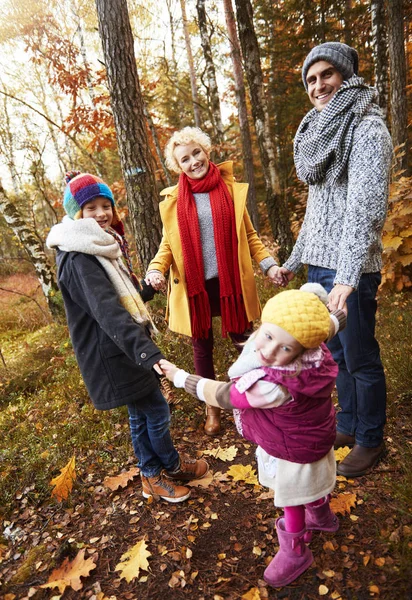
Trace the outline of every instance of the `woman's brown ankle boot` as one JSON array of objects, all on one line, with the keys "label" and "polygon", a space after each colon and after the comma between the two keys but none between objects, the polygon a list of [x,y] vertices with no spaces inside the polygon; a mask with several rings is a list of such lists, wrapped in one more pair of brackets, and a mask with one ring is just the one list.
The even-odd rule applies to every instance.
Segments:
[{"label": "woman's brown ankle boot", "polygon": [[216,435],[220,432],[221,428],[221,408],[214,407],[207,405],[206,408],[206,420],[204,430],[206,434],[212,436]]}]

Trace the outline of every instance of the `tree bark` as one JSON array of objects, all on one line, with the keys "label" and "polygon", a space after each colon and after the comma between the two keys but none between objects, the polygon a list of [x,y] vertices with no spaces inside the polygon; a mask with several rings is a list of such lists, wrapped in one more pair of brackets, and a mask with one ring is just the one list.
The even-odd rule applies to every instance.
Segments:
[{"label": "tree bark", "polygon": [[370,8],[371,16],[371,33],[374,65],[375,81],[375,85],[378,91],[379,97],[379,104],[383,112],[385,119],[387,118],[388,106],[388,56],[387,33],[385,19],[385,0],[371,0]]},{"label": "tree bark", "polygon": [[403,0],[391,0],[388,4],[388,28],[390,71],[391,103],[391,129],[392,137],[395,148],[400,147],[403,155],[397,157],[397,167],[401,170],[407,172],[408,164],[407,131],[408,122],[407,117],[406,80],[406,61],[404,39]]},{"label": "tree bark", "polygon": [[161,228],[155,179],[149,147],[144,111],[144,102],[142,97],[135,59],[133,37],[130,24],[126,0],[96,0],[97,13],[110,94],[122,171],[125,183],[130,218],[133,231],[136,240],[137,252],[142,268],[145,269],[157,251],[161,238]]},{"label": "tree bark", "polygon": [[269,118],[263,86],[263,76],[260,61],[260,53],[253,22],[253,12],[250,0],[235,0],[237,12],[237,18],[239,34],[246,74],[252,102],[252,112],[257,136],[265,183],[266,193],[266,202],[271,226],[275,240],[279,246],[279,259],[282,263],[289,255],[293,246],[293,238],[290,226],[287,204],[285,200],[281,195],[278,175],[276,171],[274,146],[272,142],[269,123]]},{"label": "tree bark", "polygon": [[7,223],[21,243],[28,255],[30,261],[34,267],[35,271],[40,283],[50,311],[54,318],[58,318],[62,316],[63,312],[62,303],[56,300],[56,295],[58,291],[58,287],[52,270],[49,264],[40,242],[34,231],[27,225],[17,209],[9,199],[0,182],[0,212],[4,217]]},{"label": "tree bark", "polygon": [[243,163],[247,181],[249,185],[247,205],[252,222],[257,232],[260,231],[259,215],[257,206],[251,137],[248,118],[246,99],[246,92],[244,84],[243,71],[241,60],[241,51],[236,26],[235,17],[232,5],[232,0],[224,0],[224,5],[226,24],[230,45],[231,57],[233,68],[235,87],[236,102],[237,104],[243,156]]},{"label": "tree bark", "polygon": [[221,115],[221,109],[215,69],[213,60],[209,34],[207,24],[205,5],[205,0],[197,0],[196,6],[198,17],[198,22],[201,39],[201,43],[206,65],[206,69],[207,89],[213,127],[213,141],[216,148],[217,146],[217,154],[222,157],[222,147],[224,139],[223,126]]},{"label": "tree bark", "polygon": [[199,104],[197,89],[196,78],[193,56],[190,42],[190,38],[187,21],[186,9],[185,0],[180,0],[185,41],[186,48],[188,59],[192,98],[193,107],[195,123],[196,127],[201,127],[201,122]]}]

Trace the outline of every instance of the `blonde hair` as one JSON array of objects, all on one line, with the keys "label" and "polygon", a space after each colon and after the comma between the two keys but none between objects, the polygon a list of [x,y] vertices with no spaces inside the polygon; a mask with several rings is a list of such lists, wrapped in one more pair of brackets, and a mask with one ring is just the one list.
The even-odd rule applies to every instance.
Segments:
[{"label": "blonde hair", "polygon": [[174,155],[175,148],[180,145],[185,145],[193,142],[197,143],[209,154],[212,148],[212,144],[209,136],[199,128],[187,126],[173,134],[166,145],[165,150],[166,166],[175,173],[179,173],[182,171]]}]

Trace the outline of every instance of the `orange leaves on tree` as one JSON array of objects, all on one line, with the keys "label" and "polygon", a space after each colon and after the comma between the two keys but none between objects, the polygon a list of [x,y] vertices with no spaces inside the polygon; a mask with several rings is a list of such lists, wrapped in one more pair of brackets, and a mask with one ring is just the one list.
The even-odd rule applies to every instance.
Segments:
[{"label": "orange leaves on tree", "polygon": [[120,487],[125,488],[131,480],[139,474],[140,470],[136,466],[127,471],[123,472],[116,476],[110,477],[105,477],[104,481],[104,485],[113,491],[117,490]]},{"label": "orange leaves on tree", "polygon": [[51,493],[51,496],[56,498],[60,502],[67,499],[69,494],[72,490],[73,484],[76,478],[75,465],[75,456],[72,457],[67,464],[61,471],[60,475],[59,475],[51,480],[50,485],[55,486]]},{"label": "orange leaves on tree", "polygon": [[140,541],[128,551],[122,555],[120,564],[119,562],[115,568],[115,571],[120,571],[121,573],[120,578],[125,578],[128,583],[133,579],[138,577],[140,568],[147,571],[149,567],[147,559],[151,554],[148,550],[144,539]]},{"label": "orange leaves on tree", "polygon": [[234,481],[243,481],[248,484],[255,485],[260,485],[257,479],[255,470],[249,465],[243,466],[245,465],[233,465],[228,469],[227,474],[232,477],[233,477]]},{"label": "orange leaves on tree", "polygon": [[330,504],[331,510],[336,514],[343,514],[350,513],[350,509],[356,506],[356,494],[352,493],[343,493],[331,499]]},{"label": "orange leaves on tree", "polygon": [[92,558],[84,559],[85,549],[81,549],[72,562],[67,557],[59,568],[53,570],[47,583],[40,586],[42,588],[58,588],[61,595],[65,591],[66,587],[70,587],[76,591],[80,590],[83,586],[80,577],[87,577],[90,573],[90,571],[96,568],[96,564]]}]

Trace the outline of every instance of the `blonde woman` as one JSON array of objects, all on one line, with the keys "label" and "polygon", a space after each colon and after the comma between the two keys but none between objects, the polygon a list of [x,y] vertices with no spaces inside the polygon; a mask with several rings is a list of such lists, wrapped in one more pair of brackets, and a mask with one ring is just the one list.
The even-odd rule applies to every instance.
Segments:
[{"label": "blonde woman", "polygon": [[[194,127],[186,127],[173,134],[166,147],[165,152],[168,167],[179,175],[179,183],[162,191],[163,201],[159,204],[163,227],[163,237],[158,251],[148,268],[145,281],[156,289],[166,286],[165,275],[169,270],[166,317],[170,330],[191,337],[194,351],[195,374],[214,380],[212,316],[221,316],[223,338],[229,335],[238,350],[252,321],[258,318],[261,312],[252,265],[253,258],[265,274],[277,285],[275,262],[260,240],[252,224],[246,208],[248,184],[235,182],[233,175],[233,163],[229,161],[216,165],[210,161],[211,140],[203,131]],[[221,430],[220,408],[208,406],[205,431],[209,435],[216,435]]]}]

